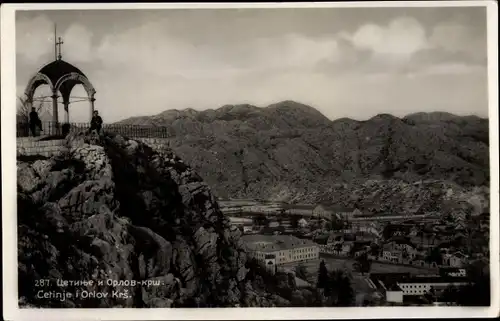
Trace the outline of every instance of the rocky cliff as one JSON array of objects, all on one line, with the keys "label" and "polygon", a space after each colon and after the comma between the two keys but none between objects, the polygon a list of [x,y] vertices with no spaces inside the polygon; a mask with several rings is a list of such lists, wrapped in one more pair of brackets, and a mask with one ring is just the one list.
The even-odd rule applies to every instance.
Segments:
[{"label": "rocky cliff", "polygon": [[[400,189],[409,195],[408,202],[413,198],[412,190],[419,194],[422,189],[412,184],[422,181],[438,180],[453,188],[459,194],[471,192],[478,186],[489,186],[488,120],[473,116],[462,117],[446,113],[419,113],[400,118],[385,114],[378,115],[366,121],[358,121],[346,118],[331,121],[313,108],[293,101],[285,101],[264,108],[248,105],[238,105],[224,106],[218,109],[201,111],[188,110],[180,111],[170,110],[154,116],[127,119],[120,123],[167,126],[174,136],[171,142],[172,148],[201,175],[219,197],[272,199],[285,201],[308,202],[324,201],[337,202],[338,198],[354,207],[357,201],[348,197],[352,190],[364,190],[368,181],[377,182],[388,194]],[[366,202],[376,202],[377,198],[369,198]],[[400,200],[393,204],[405,204]],[[348,188],[337,188],[346,184]]]},{"label": "rocky cliff", "polygon": [[[42,307],[188,307],[261,306],[286,305],[288,301],[264,290],[255,291],[248,277],[247,258],[238,229],[230,226],[228,219],[224,217],[208,187],[194,171],[168,149],[154,150],[144,144],[119,136],[108,135],[99,137],[79,134],[68,137],[67,151],[60,156],[47,159],[18,160],[18,224],[19,294],[21,304]],[[42,297],[56,292],[70,292],[74,295],[63,300],[56,297]],[[76,293],[102,293],[95,298],[75,298]],[[150,286],[130,286],[130,280],[144,282]],[[39,280],[50,280],[41,285]]]}]

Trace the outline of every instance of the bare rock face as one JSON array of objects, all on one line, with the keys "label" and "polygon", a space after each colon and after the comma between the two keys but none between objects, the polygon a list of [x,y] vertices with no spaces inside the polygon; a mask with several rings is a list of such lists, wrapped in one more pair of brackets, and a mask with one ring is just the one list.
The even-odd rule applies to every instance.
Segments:
[{"label": "bare rock face", "polygon": [[[119,136],[84,134],[70,134],[67,140],[68,152],[52,159],[18,163],[19,281],[20,302],[26,305],[45,307],[208,307],[273,305],[272,300],[286,305],[286,300],[261,298],[261,293],[248,288],[247,279],[247,258],[238,230],[230,227],[228,220],[224,217],[208,187],[193,170],[169,150],[154,150],[142,143]],[[38,279],[49,279],[51,285],[44,290],[60,291],[64,289],[72,293],[101,293],[96,297],[80,298],[74,297],[61,301],[56,298],[42,299],[36,295],[38,290],[34,285]],[[63,286],[56,280],[68,280]]]},{"label": "bare rock face", "polygon": [[17,178],[18,176],[18,189],[29,193],[30,192],[34,190],[38,184],[39,184],[40,180],[36,175],[36,173],[33,168],[29,166],[26,164],[18,164],[17,173],[18,173]]},{"label": "bare rock face", "polygon": [[[280,201],[310,203],[319,202],[337,202],[337,198],[343,198],[350,207],[360,205],[348,197],[353,190],[361,188],[365,180],[391,181],[399,181],[410,184],[424,180],[439,180],[460,185],[460,189],[470,190],[473,186],[489,186],[489,138],[488,120],[473,116],[459,116],[443,113],[420,113],[401,118],[385,114],[378,115],[366,121],[358,121],[346,118],[331,121],[313,108],[291,101],[284,101],[264,108],[247,105],[224,106],[215,110],[195,111],[190,110],[176,111],[170,110],[154,116],[133,118],[119,122],[126,124],[156,125],[167,126],[173,135],[168,141],[178,154],[198,172],[212,188],[213,192],[222,197],[268,199]],[[414,205],[419,206],[430,206],[433,200],[423,197]],[[334,189],[336,183],[351,185],[345,192]],[[367,196],[360,200],[368,202],[378,202],[377,197]],[[413,195],[409,195],[398,203],[412,202]]]}]

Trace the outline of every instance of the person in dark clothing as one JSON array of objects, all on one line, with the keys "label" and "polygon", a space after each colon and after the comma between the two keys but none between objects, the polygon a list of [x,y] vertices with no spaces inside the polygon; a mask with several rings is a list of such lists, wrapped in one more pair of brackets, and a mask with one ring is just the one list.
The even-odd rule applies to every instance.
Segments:
[{"label": "person in dark clothing", "polygon": [[98,115],[98,110],[94,111],[93,116],[91,122],[90,131],[96,130],[99,135],[100,133],[103,122],[102,118]]},{"label": "person in dark clothing", "polygon": [[36,127],[39,127],[42,132],[42,125],[37,112],[36,111],[34,107],[33,106],[32,110],[29,115],[29,125],[31,132],[33,136],[37,136]]}]

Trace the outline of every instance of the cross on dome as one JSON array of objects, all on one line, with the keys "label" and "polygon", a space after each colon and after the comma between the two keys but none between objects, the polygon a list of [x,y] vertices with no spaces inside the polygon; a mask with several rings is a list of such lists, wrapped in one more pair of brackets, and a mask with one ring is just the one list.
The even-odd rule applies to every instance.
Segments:
[{"label": "cross on dome", "polygon": [[[60,60],[62,59],[61,51],[61,47],[64,42],[63,42],[61,37],[59,37],[58,40],[59,41],[55,43],[56,49],[57,59]],[[58,50],[58,54],[57,52]]]},{"label": "cross on dome", "polygon": [[90,119],[93,115],[95,98],[96,91],[84,73],[76,67],[62,59],[62,49],[63,39],[57,36],[57,27],[54,23],[54,55],[55,60],[42,67],[30,80],[27,85],[25,90],[26,100],[31,107],[35,91],[40,85],[48,85],[52,91],[53,121],[56,130],[59,122],[58,115],[58,103],[57,98],[62,96],[65,113],[65,123],[69,123],[69,115],[70,95],[74,87],[79,84],[82,85],[87,93],[87,99],[90,103]]}]

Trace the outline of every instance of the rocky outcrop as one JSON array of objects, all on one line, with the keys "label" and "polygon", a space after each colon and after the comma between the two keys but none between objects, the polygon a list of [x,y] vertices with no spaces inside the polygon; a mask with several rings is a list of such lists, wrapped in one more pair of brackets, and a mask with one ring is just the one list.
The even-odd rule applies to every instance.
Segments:
[{"label": "rocky outcrop", "polygon": [[[155,150],[142,143],[119,136],[87,136],[83,134],[72,134],[67,140],[67,151],[58,157],[30,162],[18,162],[19,284],[20,303],[42,307],[183,307],[265,306],[286,305],[287,300],[269,295],[265,289],[257,291],[247,282],[246,254],[238,230],[230,227],[229,222],[220,211],[214,197],[199,176],[169,149]],[[43,291],[79,293],[80,297],[68,297],[64,300],[40,297],[40,288],[34,284],[41,279],[49,280],[50,285],[44,286]],[[81,298],[82,293],[100,293],[95,297]],[[141,283],[135,286],[132,281]]]}]

